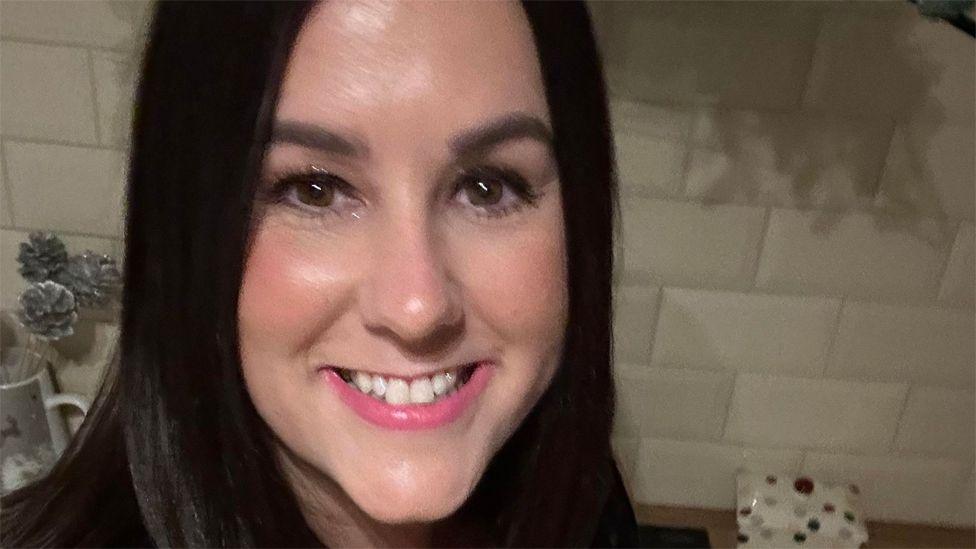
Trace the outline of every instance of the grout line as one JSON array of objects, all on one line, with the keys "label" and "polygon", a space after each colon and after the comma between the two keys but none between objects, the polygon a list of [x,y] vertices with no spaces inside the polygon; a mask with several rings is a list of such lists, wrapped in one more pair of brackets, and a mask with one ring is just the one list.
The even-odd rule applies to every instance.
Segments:
[{"label": "grout line", "polygon": [[27,227],[15,224],[9,227],[5,227],[4,230],[21,232],[44,231],[53,232],[60,236],[91,238],[114,241],[123,239],[121,236],[114,236],[103,234],[69,230],[63,230],[47,227]]},{"label": "grout line", "polygon": [[[887,116],[885,122],[890,125],[884,150],[884,154],[879,155],[880,161],[880,165],[873,183],[873,192],[870,196],[870,203],[873,205],[878,201],[888,168],[888,158],[890,157],[895,135],[900,125],[897,121]],[[883,211],[888,211],[884,206],[877,208]]]},{"label": "grout line", "polygon": [[84,143],[66,140],[21,136],[4,134],[5,141],[14,142],[20,144],[52,145],[106,151],[119,152],[125,154],[126,150],[111,146],[98,144]]},{"label": "grout line", "polygon": [[957,241],[959,240],[963,225],[963,221],[956,221],[952,233],[952,237],[940,267],[940,273],[933,298],[934,303],[940,303],[940,298],[945,282],[945,278],[948,274],[948,270]]},{"label": "grout line", "polygon": [[[800,290],[791,290],[787,288],[742,288],[730,286],[694,286],[668,283],[667,287],[671,289],[684,290],[706,293],[734,294],[755,296],[778,297],[800,299],[819,299],[834,300],[843,299],[848,302],[859,303],[888,305],[900,307],[931,307],[935,305],[945,309],[954,310],[972,310],[970,306],[954,306],[950,303],[933,303],[930,295],[920,298],[907,298],[881,294],[873,295],[869,294],[856,296],[819,291],[819,293],[805,293]],[[625,271],[620,273],[621,280],[614,286],[622,288],[640,288],[656,286],[661,283],[642,278],[647,275],[639,271]]]},{"label": "grout line", "polygon": [[768,233],[770,229],[772,210],[773,206],[765,206],[764,218],[759,240],[756,247],[756,256],[754,262],[754,267],[750,276],[751,282],[750,288],[754,290],[758,289],[758,275],[761,265]]},{"label": "grout line", "polygon": [[798,98],[798,102],[794,107],[799,111],[803,110],[810,93],[811,82],[814,72],[814,66],[818,59],[818,54],[820,53],[823,34],[825,25],[826,9],[819,14],[819,19],[816,32],[814,36],[813,43],[808,61],[806,73],[800,82],[802,83],[802,89]]},{"label": "grout line", "polygon": [[2,172],[0,175],[3,181],[2,189],[0,190],[3,194],[4,206],[7,210],[10,226],[14,226],[16,222],[14,214],[13,200],[13,196],[9,174],[9,162],[7,162],[5,150],[5,140],[0,136],[0,156],[2,156]]},{"label": "grout line", "polygon": [[652,319],[651,330],[648,341],[649,345],[648,365],[651,366],[653,357],[654,346],[656,342],[658,329],[661,316],[661,312],[664,298],[664,286],[660,285],[657,292],[656,303],[654,318]]},{"label": "grout line", "polygon": [[827,350],[824,356],[824,364],[821,373],[822,378],[827,378],[827,373],[830,367],[833,362],[836,349],[837,340],[839,336],[840,327],[843,311],[847,303],[847,296],[841,296],[832,328],[830,337],[827,344]]},{"label": "grout line", "polygon": [[53,47],[78,49],[83,48],[100,51],[125,54],[129,54],[134,53],[132,49],[120,46],[115,47],[79,42],[74,42],[70,41],[64,42],[39,38],[33,38],[6,36],[0,36],[0,40],[4,42]]},{"label": "grout line", "polygon": [[720,431],[719,440],[726,441],[726,438],[730,412],[736,389],[736,384],[739,373],[738,371],[733,371],[732,374],[731,384],[725,408],[725,413]]},{"label": "grout line", "polygon": [[911,393],[913,388],[913,384],[908,384],[908,387],[903,402],[896,419],[896,427],[889,443],[887,446],[887,450],[889,454],[895,454],[895,449],[894,447],[899,434],[902,428],[903,419],[905,414]]},{"label": "grout line", "polygon": [[92,109],[94,117],[94,125],[96,142],[100,144],[103,143],[103,138],[99,114],[100,110],[94,65],[94,56],[91,49],[87,49],[86,53],[92,99]]},{"label": "grout line", "polygon": [[[874,378],[856,377],[845,377],[837,376],[825,378],[814,374],[790,373],[782,373],[765,370],[733,369],[716,369],[682,366],[676,366],[671,363],[666,363],[662,365],[656,365],[632,363],[623,363],[637,367],[646,366],[648,370],[657,370],[691,372],[701,372],[715,374],[732,373],[736,376],[745,375],[767,380],[798,380],[818,382],[827,381],[833,381],[859,385],[868,384],[902,385],[911,383],[905,380],[887,380]],[[952,388],[943,384],[934,384],[930,387]]]},{"label": "grout line", "polygon": [[[871,204],[867,205],[852,205],[848,207],[830,207],[822,204],[800,205],[793,203],[753,203],[734,200],[706,204],[711,208],[727,207],[746,208],[769,208],[786,211],[805,213],[825,213],[843,215],[859,214],[872,215],[882,215],[890,213],[882,207]],[[662,202],[671,202],[699,206],[706,205],[704,201],[698,198],[673,195],[669,196],[663,195],[651,196],[643,194],[628,195],[621,198],[641,199]],[[919,220],[945,221],[956,219],[946,214],[940,216],[919,214],[915,217]],[[620,190],[624,190],[623,185]]]},{"label": "grout line", "polygon": [[688,175],[690,171],[691,163],[694,151],[697,145],[694,136],[702,116],[703,109],[700,107],[689,110],[692,114],[689,117],[690,120],[686,129],[683,141],[685,148],[680,171],[680,177],[678,193],[679,196],[687,198]]},{"label": "grout line", "polygon": [[623,436],[613,436],[618,439],[642,441],[660,440],[664,441],[693,444],[704,444],[732,448],[799,452],[801,455],[800,468],[805,467],[809,453],[820,453],[824,454],[871,458],[888,457],[903,457],[936,460],[944,460],[960,462],[961,458],[923,454],[892,454],[873,449],[860,449],[849,446],[840,446],[818,445],[803,446],[782,444],[757,443],[725,439],[698,438],[691,436],[675,434],[644,434],[639,433]]}]

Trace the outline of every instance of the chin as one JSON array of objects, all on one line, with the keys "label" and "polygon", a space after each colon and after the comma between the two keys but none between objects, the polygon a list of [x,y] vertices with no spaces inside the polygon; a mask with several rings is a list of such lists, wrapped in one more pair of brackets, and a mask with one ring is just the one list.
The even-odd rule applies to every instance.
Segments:
[{"label": "chin", "polygon": [[[351,487],[347,493],[360,509],[374,519],[389,524],[423,523],[436,521],[449,517],[459,509],[471,494],[477,482],[478,475],[466,475],[458,474],[454,480],[437,473],[433,475],[422,475],[423,481],[413,478],[399,478],[392,476],[382,483],[371,482]],[[436,479],[433,483],[424,481],[432,477]]]},{"label": "chin", "polygon": [[395,502],[381,501],[357,502],[361,509],[376,521],[391,524],[428,523],[441,520],[450,516],[460,508],[466,498],[453,497],[433,501],[429,498],[420,498],[416,501],[406,500]]}]

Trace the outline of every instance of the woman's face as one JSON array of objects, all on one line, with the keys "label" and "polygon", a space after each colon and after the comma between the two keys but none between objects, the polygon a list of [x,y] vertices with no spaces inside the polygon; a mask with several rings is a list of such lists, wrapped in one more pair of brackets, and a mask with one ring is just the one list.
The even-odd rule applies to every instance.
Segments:
[{"label": "woman's face", "polygon": [[317,6],[301,32],[289,62],[275,116],[275,137],[266,155],[254,233],[240,294],[239,317],[243,375],[254,405],[278,438],[282,452],[307,470],[300,492],[330,478],[363,512],[387,523],[430,521],[452,514],[469,496],[489,462],[546,389],[560,360],[568,308],[565,242],[558,172],[551,147],[551,127],[532,34],[520,5],[514,3],[330,1]]}]

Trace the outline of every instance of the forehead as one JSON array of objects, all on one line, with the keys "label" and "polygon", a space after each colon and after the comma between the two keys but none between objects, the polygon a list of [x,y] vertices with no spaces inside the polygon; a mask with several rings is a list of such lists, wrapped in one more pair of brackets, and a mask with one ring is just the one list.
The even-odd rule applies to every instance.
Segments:
[{"label": "forehead", "polygon": [[323,123],[351,131],[372,142],[381,132],[388,137],[397,133],[416,134],[420,122],[425,132],[447,134],[494,116],[520,111],[548,120],[543,86],[532,34],[521,6],[515,2],[389,1],[374,0],[352,1],[330,0],[317,5],[302,28],[288,64],[277,109],[277,118]]}]

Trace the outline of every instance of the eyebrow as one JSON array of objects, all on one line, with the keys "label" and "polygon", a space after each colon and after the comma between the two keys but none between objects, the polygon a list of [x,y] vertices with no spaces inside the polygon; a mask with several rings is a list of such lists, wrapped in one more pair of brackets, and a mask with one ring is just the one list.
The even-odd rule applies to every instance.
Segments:
[{"label": "eyebrow", "polygon": [[344,156],[361,157],[368,156],[368,147],[363,143],[346,138],[319,125],[287,120],[275,123],[272,133],[271,143],[286,143],[337,154]]},{"label": "eyebrow", "polygon": [[459,157],[468,157],[484,153],[506,141],[525,138],[537,140],[548,147],[552,147],[552,132],[544,122],[536,116],[525,113],[512,113],[490,121],[478,127],[463,132],[450,140],[451,149]]},{"label": "eyebrow", "polygon": [[[468,157],[482,154],[506,141],[527,138],[537,140],[548,147],[552,147],[552,133],[548,126],[539,117],[525,113],[517,112],[501,116],[474,128],[466,130],[450,138],[449,142],[452,152],[458,157]],[[367,157],[369,153],[368,146],[360,141],[348,138],[319,125],[302,122],[285,120],[276,122],[273,129],[271,142],[277,144],[290,144],[351,157]]]}]

